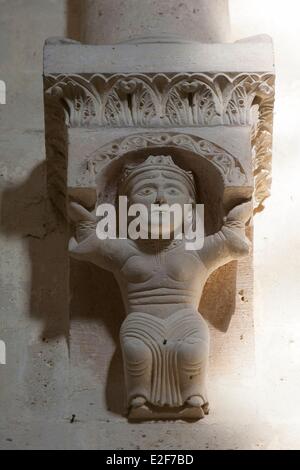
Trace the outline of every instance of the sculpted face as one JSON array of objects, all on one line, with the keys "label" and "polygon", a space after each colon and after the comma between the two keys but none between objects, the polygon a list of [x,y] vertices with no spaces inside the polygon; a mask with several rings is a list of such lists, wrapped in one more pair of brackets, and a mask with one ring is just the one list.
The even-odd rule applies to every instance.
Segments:
[{"label": "sculpted face", "polygon": [[[162,236],[164,232],[163,221],[163,213],[169,215],[171,224],[170,227],[170,234],[174,234],[175,229],[182,225],[182,220],[176,221],[169,207],[175,204],[180,205],[183,214],[184,205],[194,202],[189,188],[184,178],[174,172],[166,170],[156,170],[148,170],[142,173],[133,178],[128,188],[127,195],[129,205],[136,204],[142,204],[147,207],[148,215],[148,233],[151,233],[155,239],[157,235]],[[155,204],[159,206],[159,210],[155,210],[151,212],[151,204]],[[152,215],[152,222],[150,227],[150,216]]]},{"label": "sculpted face", "polygon": [[182,205],[193,202],[189,189],[184,179],[170,171],[164,170],[148,170],[148,171],[132,179],[127,195],[130,204],[138,203],[143,204],[150,209],[151,204],[167,205],[171,205],[176,203]]}]

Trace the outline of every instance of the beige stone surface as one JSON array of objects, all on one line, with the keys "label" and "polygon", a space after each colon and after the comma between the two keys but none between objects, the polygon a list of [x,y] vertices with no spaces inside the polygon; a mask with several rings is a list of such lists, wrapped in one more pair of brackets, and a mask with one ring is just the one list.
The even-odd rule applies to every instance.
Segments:
[{"label": "beige stone surface", "polygon": [[[54,231],[53,217],[47,206],[44,137],[41,64],[43,40],[50,34],[64,34],[63,6],[60,1],[50,2],[25,1],[19,2],[13,7],[12,3],[2,1],[0,5],[1,11],[1,25],[0,76],[7,84],[7,104],[0,107],[1,136],[1,231],[1,302],[0,337],[5,341],[7,348],[7,365],[0,368],[1,447],[5,446],[10,433],[15,434],[11,419],[15,419],[24,426],[31,421],[52,417],[58,420],[65,412],[65,399],[66,377],[64,372],[67,362],[67,345],[65,337],[66,315],[64,296],[65,282],[63,259],[63,238],[59,231]],[[30,30],[35,31],[34,35],[27,34]]]},{"label": "beige stone surface", "polygon": [[[258,215],[255,222],[254,267],[256,279],[254,293],[254,306],[256,329],[257,368],[259,376],[259,413],[269,421],[281,426],[282,433],[274,432],[273,445],[281,446],[283,435],[285,440],[295,437],[299,449],[300,443],[296,433],[299,421],[300,398],[298,393],[300,384],[299,313],[300,296],[299,291],[300,256],[299,247],[300,226],[299,221],[299,162],[298,113],[300,98],[300,61],[297,55],[293,60],[290,52],[295,44],[299,43],[299,31],[295,17],[299,12],[298,2],[291,0],[283,7],[280,3],[267,0],[260,2],[256,0],[251,4],[251,8],[238,12],[239,1],[232,0],[232,20],[237,38],[242,32],[251,36],[255,31],[263,29],[274,38],[277,75],[276,84],[276,97],[274,123],[274,146],[272,196],[266,203],[266,211]],[[283,405],[277,410],[279,401]]]},{"label": "beige stone surface", "polygon": [[[45,39],[52,36],[71,36],[72,26],[65,15],[68,5],[61,1],[29,0],[17,2],[17,9],[10,0],[1,2],[1,20],[0,79],[6,80],[8,89],[7,104],[0,107],[1,129],[1,200],[2,228],[1,234],[2,280],[0,337],[7,342],[8,366],[0,366],[0,405],[1,411],[0,448],[133,448],[274,449],[299,448],[299,356],[299,268],[300,264],[298,215],[299,211],[299,139],[298,124],[300,65],[297,56],[291,54],[299,40],[297,1],[254,0],[247,3],[230,0],[234,39],[266,32],[275,38],[277,73],[277,89],[272,196],[262,214],[257,216],[254,250],[256,284],[255,291],[256,347],[259,389],[254,388],[252,379],[241,384],[238,373],[234,380],[219,378],[211,392],[215,412],[204,421],[194,425],[177,423],[171,429],[169,423],[153,426],[128,425],[125,420],[108,411],[103,416],[94,412],[104,397],[91,385],[90,390],[85,387],[97,375],[104,377],[108,370],[100,368],[95,359],[96,354],[89,349],[91,335],[101,338],[101,326],[95,317],[97,301],[96,289],[87,312],[92,318],[82,333],[82,322],[75,322],[72,334],[83,339],[81,344],[73,341],[73,347],[90,359],[72,375],[77,387],[70,399],[66,385],[67,343],[63,332],[54,340],[49,333],[53,327],[56,333],[65,322],[65,273],[64,269],[67,234],[54,231],[53,218],[48,218],[44,203],[45,189],[42,86],[42,46]],[[235,341],[243,343],[244,323],[239,313],[243,310],[242,294],[237,295],[239,309],[232,320],[239,323],[242,335],[236,335]],[[99,350],[108,366],[116,346],[112,336],[109,349],[99,341]],[[113,285],[112,279],[100,272],[99,281],[108,289]],[[253,410],[253,396],[258,393],[259,414]],[[93,283],[96,275],[86,268],[87,282]],[[112,314],[113,310],[107,307],[102,325]],[[118,385],[118,368],[111,382]],[[224,338],[220,332],[220,360]],[[120,299],[114,298],[114,308],[118,308]],[[119,359],[117,354],[113,359],[118,366]]]},{"label": "beige stone surface", "polygon": [[82,41],[88,44],[111,44],[138,37],[173,36],[174,40],[180,38],[205,42],[224,42],[230,38],[228,0],[190,0],[186,2],[179,0],[126,0],[84,0],[75,2],[73,8],[78,10],[81,16],[80,21],[79,36]]},{"label": "beige stone surface", "polygon": [[258,37],[251,38],[247,41],[225,44],[203,44],[194,42],[189,44],[184,43],[173,44],[171,40],[167,40],[163,43],[159,42],[159,38],[148,43],[139,43],[96,46],[61,42],[60,38],[53,38],[45,44],[44,54],[45,74],[74,74],[109,73],[130,73],[185,72],[249,72],[274,72],[273,46],[270,37],[263,35]]}]

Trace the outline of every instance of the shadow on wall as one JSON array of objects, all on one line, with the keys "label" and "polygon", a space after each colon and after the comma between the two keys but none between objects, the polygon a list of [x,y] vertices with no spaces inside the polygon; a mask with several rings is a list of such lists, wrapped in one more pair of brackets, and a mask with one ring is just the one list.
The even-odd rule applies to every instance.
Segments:
[{"label": "shadow on wall", "polygon": [[105,392],[107,408],[117,414],[124,414],[125,392],[123,370],[123,362],[119,339],[119,333],[122,321],[126,318],[119,288],[112,274],[89,263],[77,261],[70,259],[70,294],[71,336],[72,340],[70,345],[71,357],[82,367],[86,367],[98,383],[106,384]]},{"label": "shadow on wall", "polygon": [[17,236],[22,238],[27,246],[31,272],[31,280],[29,314],[43,323],[42,340],[63,336],[68,337],[67,292],[67,261],[66,254],[67,240],[66,233],[57,227],[55,220],[45,196],[46,176],[46,166],[44,162],[35,168],[26,181],[19,185],[8,188],[3,192],[1,206],[1,231],[7,236]]},{"label": "shadow on wall", "polygon": [[[122,360],[118,337],[124,311],[119,290],[112,274],[88,264],[69,260],[68,251],[69,229],[57,216],[45,194],[46,180],[46,163],[44,162],[36,167],[25,181],[19,185],[8,188],[3,191],[1,206],[1,232],[8,237],[17,236],[23,239],[28,254],[31,284],[28,314],[41,323],[41,341],[46,341],[64,336],[69,343],[70,330],[75,343],[71,347],[79,343],[82,364],[89,360],[89,366],[95,369],[97,377],[103,361],[98,359],[104,356],[109,366],[107,374],[102,381],[106,384],[107,407],[119,415],[123,409],[123,379]],[[78,323],[85,324],[84,334],[76,335]],[[111,348],[107,350],[103,329],[106,333],[105,336],[110,338]],[[69,303],[69,281],[71,298]],[[21,288],[25,284],[20,279]]]},{"label": "shadow on wall", "polygon": [[67,0],[67,17],[66,34],[67,38],[72,39],[78,41],[82,41],[82,31],[80,26],[84,20],[83,16],[84,14],[84,8],[83,8],[85,1],[83,0]]},{"label": "shadow on wall", "polygon": [[236,305],[236,289],[237,267],[237,261],[232,261],[212,273],[205,285],[200,303],[199,310],[208,323],[221,332],[226,333],[229,327],[231,319],[235,311]]}]

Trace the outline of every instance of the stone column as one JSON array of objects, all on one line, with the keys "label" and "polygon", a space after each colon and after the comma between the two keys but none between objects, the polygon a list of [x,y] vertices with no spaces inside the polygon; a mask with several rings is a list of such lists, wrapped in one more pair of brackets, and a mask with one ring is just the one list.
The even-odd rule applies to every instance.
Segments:
[{"label": "stone column", "polygon": [[86,0],[81,2],[81,32],[82,42],[89,44],[113,44],[139,38],[150,38],[171,37],[188,41],[196,41],[208,43],[228,42],[230,35],[228,0],[190,0],[186,1],[180,0]]},{"label": "stone column", "polygon": [[[254,193],[254,209],[261,210],[268,194],[270,170],[274,72],[271,40],[263,36],[227,45],[229,30],[227,1],[136,1],[105,0],[82,2],[82,38],[87,45],[64,40],[47,42],[44,58],[47,152],[49,167],[49,181],[54,191],[53,201],[65,214],[68,195],[90,210],[96,203],[96,181],[108,161],[119,161],[133,154],[170,154],[189,169],[201,166],[202,179],[199,184],[208,203],[208,232],[212,233],[217,230],[225,213]],[[112,275],[83,263],[71,262],[71,324],[70,333],[72,392],[74,407],[82,411],[84,419],[111,419],[122,412],[122,368],[118,334],[124,314],[120,293]],[[200,309],[211,328],[211,346],[210,377],[213,406],[220,411],[219,418],[223,419],[227,409],[242,406],[245,399],[249,408],[255,405],[253,397],[254,348],[252,290],[253,286],[252,255],[242,261],[229,263],[213,273],[205,287]],[[86,408],[87,400],[96,406]],[[251,239],[251,224],[247,230]],[[224,402],[224,389],[228,398]]]}]

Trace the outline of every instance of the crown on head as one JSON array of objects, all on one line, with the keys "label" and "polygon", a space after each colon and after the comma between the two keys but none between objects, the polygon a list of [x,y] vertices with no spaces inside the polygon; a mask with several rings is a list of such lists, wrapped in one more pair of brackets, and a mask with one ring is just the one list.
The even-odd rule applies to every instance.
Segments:
[{"label": "crown on head", "polygon": [[195,184],[193,174],[191,171],[187,171],[183,169],[176,165],[170,155],[149,155],[146,160],[139,164],[134,166],[128,166],[128,165],[123,168],[123,175],[121,181],[120,187],[124,192],[131,180],[138,175],[150,170],[164,170],[175,173],[184,179],[187,183],[193,195],[195,195]]}]

